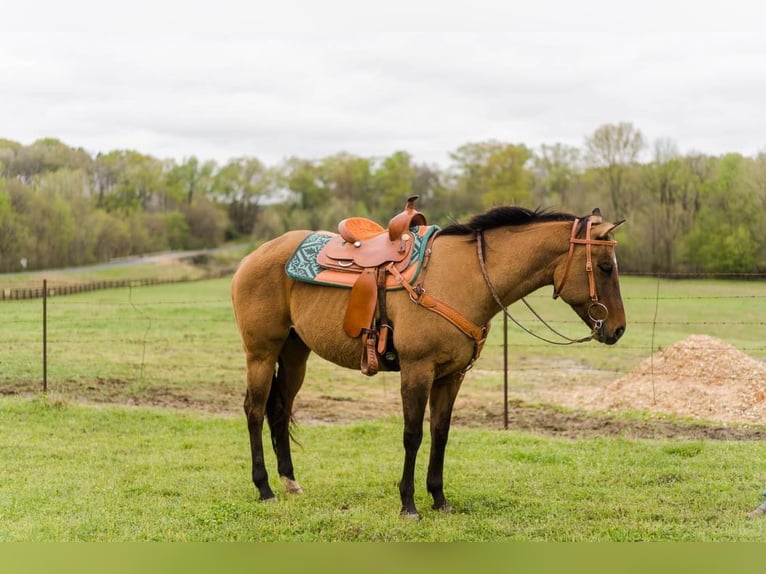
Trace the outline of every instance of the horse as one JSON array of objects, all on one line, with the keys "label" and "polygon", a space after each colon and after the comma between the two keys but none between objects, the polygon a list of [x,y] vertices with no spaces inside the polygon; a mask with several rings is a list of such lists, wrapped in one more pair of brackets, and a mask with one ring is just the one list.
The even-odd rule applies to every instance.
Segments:
[{"label": "horse", "polygon": [[[626,317],[621,296],[613,230],[623,222],[603,222],[597,209],[587,217],[552,211],[500,205],[471,217],[466,223],[452,223],[438,230],[429,246],[427,265],[419,277],[419,286],[385,292],[388,319],[393,328],[392,340],[398,356],[403,424],[404,463],[399,488],[402,517],[421,518],[414,499],[416,458],[423,438],[425,410],[429,405],[431,444],[426,483],[435,510],[448,512],[452,509],[444,494],[443,466],[454,404],[466,372],[477,359],[493,317],[508,305],[545,286],[554,285],[554,296],[563,299],[592,331],[589,338],[608,345],[616,343],[626,329]],[[307,360],[312,352],[341,367],[358,368],[363,342],[344,333],[343,320],[350,290],[292,280],[285,272],[285,264],[310,231],[293,229],[261,245],[241,261],[231,283],[232,304],[246,359],[247,385],[244,402],[252,459],[252,479],[261,501],[275,500],[266,469],[262,436],[265,419],[268,423],[278,471],[288,495],[303,492],[294,475],[290,446],[293,403],[306,375]],[[453,314],[439,312],[439,305]]]}]

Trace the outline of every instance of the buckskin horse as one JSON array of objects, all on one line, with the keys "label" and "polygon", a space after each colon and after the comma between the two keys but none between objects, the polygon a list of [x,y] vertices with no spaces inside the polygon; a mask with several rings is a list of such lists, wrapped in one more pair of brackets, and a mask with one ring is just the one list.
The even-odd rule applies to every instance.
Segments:
[{"label": "buckskin horse", "polygon": [[[430,406],[431,447],[426,482],[435,510],[450,511],[443,489],[443,465],[453,406],[465,374],[479,356],[493,316],[517,300],[546,285],[554,285],[554,298],[560,296],[591,330],[590,338],[609,345],[616,343],[625,331],[626,319],[620,291],[612,231],[623,222],[603,222],[598,210],[583,218],[564,213],[500,206],[443,228],[425,226],[425,217],[413,208],[415,197],[408,199],[403,228],[394,230],[395,217],[387,230],[367,219],[341,234],[293,230],[261,245],[242,261],[232,280],[232,301],[247,363],[247,387],[244,404],[251,446],[252,480],[263,502],[275,497],[268,480],[262,436],[264,420],[268,422],[279,473],[287,493],[303,492],[295,478],[290,448],[290,425],[294,400],[304,380],[308,356],[312,351],[332,363],[349,368],[360,368],[369,375],[378,370],[400,370],[403,423],[404,466],[399,486],[402,516],[419,518],[413,495],[416,457],[421,444],[426,405]],[[318,238],[340,250],[352,250],[349,261],[338,260],[340,267],[354,267],[358,273],[347,282],[352,289],[296,279],[285,272],[288,262],[310,238]],[[412,238],[420,237],[420,266],[415,277],[407,278],[398,257],[416,243]],[[364,253],[364,243],[376,243],[383,252],[353,261],[354,253]],[[376,360],[381,349],[390,360],[382,360],[371,370],[367,359]],[[362,309],[363,322],[372,315],[372,324],[359,323],[354,306]],[[310,265],[317,267],[315,259],[304,255]],[[342,278],[343,272],[336,269],[328,272]],[[427,238],[424,229],[437,229]]]}]

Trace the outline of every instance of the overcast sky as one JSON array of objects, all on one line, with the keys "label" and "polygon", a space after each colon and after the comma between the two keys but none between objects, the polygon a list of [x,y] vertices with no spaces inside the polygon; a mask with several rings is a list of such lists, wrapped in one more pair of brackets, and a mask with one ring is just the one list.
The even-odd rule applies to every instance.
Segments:
[{"label": "overcast sky", "polygon": [[41,137],[53,137],[92,153],[131,148],[163,159],[195,156],[224,162],[235,156],[255,156],[271,166],[286,157],[321,158],[343,151],[362,156],[384,156],[403,149],[420,162],[446,164],[449,153],[465,143],[492,139],[534,147],[559,142],[579,147],[596,128],[607,123],[630,122],[651,142],[660,138],[673,139],[682,153],[697,151],[710,154],[738,152],[751,156],[766,150],[766,1],[646,0],[627,2],[616,0],[353,0],[123,0],[8,0],[0,12],[0,137],[28,144]]}]

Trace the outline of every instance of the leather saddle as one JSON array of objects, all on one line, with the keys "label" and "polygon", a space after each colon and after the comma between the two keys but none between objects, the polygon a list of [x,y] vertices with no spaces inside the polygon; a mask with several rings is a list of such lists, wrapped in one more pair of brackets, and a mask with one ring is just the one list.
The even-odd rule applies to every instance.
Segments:
[{"label": "leather saddle", "polygon": [[386,314],[385,299],[387,267],[393,264],[399,272],[409,266],[414,244],[411,227],[428,225],[425,216],[414,208],[418,196],[410,196],[402,212],[393,217],[386,228],[371,220],[360,217],[353,217],[342,220],[338,226],[338,236],[329,241],[317,255],[317,264],[324,268],[358,275],[352,286],[349,301],[344,318],[343,327],[347,335],[354,338],[361,337],[363,344],[361,371],[368,376],[378,373],[378,355],[383,357],[392,369],[398,369],[398,361],[393,350],[387,353],[392,331]]}]

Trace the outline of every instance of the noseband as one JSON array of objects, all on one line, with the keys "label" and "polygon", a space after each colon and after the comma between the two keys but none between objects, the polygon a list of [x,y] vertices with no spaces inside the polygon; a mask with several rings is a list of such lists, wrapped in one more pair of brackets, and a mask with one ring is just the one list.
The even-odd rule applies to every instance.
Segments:
[{"label": "noseband", "polygon": [[[594,331],[600,330],[608,316],[608,310],[604,304],[599,301],[596,289],[595,276],[592,262],[591,245],[604,245],[613,247],[618,243],[614,240],[592,239],[591,236],[592,220],[589,218],[586,223],[586,233],[584,239],[575,238],[576,236],[579,219],[575,219],[572,226],[570,237],[570,244],[564,274],[559,286],[554,288],[553,298],[555,299],[559,297],[568,278],[573,258],[575,245],[585,245],[586,253],[586,272],[588,277],[589,289],[589,294],[591,303],[587,311],[588,317],[594,322]],[[593,311],[595,308],[597,317],[594,317]],[[603,318],[599,316],[603,314]]]}]

